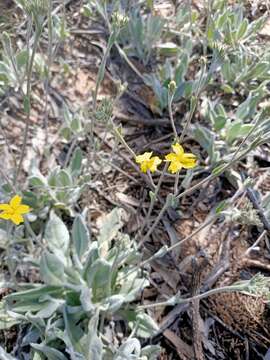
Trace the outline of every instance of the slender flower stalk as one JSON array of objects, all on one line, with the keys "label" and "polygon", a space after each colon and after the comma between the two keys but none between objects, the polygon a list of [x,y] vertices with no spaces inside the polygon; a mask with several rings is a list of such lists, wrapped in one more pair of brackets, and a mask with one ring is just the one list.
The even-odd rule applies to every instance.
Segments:
[{"label": "slender flower stalk", "polygon": [[12,223],[7,223],[7,228],[6,232],[7,236],[7,246],[6,250],[7,258],[7,265],[8,269],[12,282],[12,288],[13,286],[16,290],[18,286],[15,272],[14,263],[12,259],[11,247],[12,243],[12,237],[11,235],[13,227]]},{"label": "slender flower stalk", "polygon": [[172,104],[176,87],[176,85],[174,81],[172,81],[169,83],[168,90],[168,108],[169,116],[170,120],[174,135],[175,139],[175,141],[178,141],[178,134],[176,129],[174,120],[172,110]]},{"label": "slender flower stalk", "polygon": [[[189,240],[195,236],[201,231],[205,228],[212,225],[219,218],[219,214],[215,214],[192,232],[191,234],[169,247],[165,245],[161,248],[155,253],[153,255],[141,262],[135,267],[125,274],[119,281],[122,281],[132,273],[141,269],[145,266],[150,263],[154,260],[163,256],[164,256],[175,249],[176,248]],[[139,245],[139,249],[143,243],[143,241],[142,240],[140,244]]]},{"label": "slender flower stalk", "polygon": [[26,115],[26,120],[24,134],[23,139],[23,143],[22,147],[21,154],[18,166],[16,170],[13,183],[14,183],[15,187],[22,167],[23,160],[25,156],[25,153],[28,139],[30,123],[31,103],[31,84],[33,68],[35,55],[37,50],[40,37],[42,32],[42,27],[41,29],[37,29],[35,34],[31,57],[30,58],[27,69],[27,87],[26,94],[24,99]]},{"label": "slender flower stalk", "polygon": [[[165,175],[169,165],[170,164],[166,163],[159,178],[159,180],[157,185],[155,188],[155,192],[151,194],[150,199],[150,203],[148,211],[146,216],[140,229],[140,231],[139,235],[141,236],[146,225],[148,225],[149,221],[151,215],[156,201]],[[139,244],[139,246],[141,246],[143,242],[143,238]]]},{"label": "slender flower stalk", "polygon": [[245,284],[238,284],[216,288],[194,296],[192,297],[187,298],[183,298],[178,295],[174,296],[168,300],[163,302],[148,304],[139,306],[139,309],[146,309],[160,307],[169,306],[173,306],[179,304],[187,304],[193,301],[194,300],[200,300],[205,298],[219,293],[230,292],[239,292],[248,291],[249,287],[248,283],[243,283]]},{"label": "slender flower stalk", "polygon": [[[245,150],[231,161],[221,167],[216,171],[207,177],[188,189],[184,191],[175,197],[175,199],[179,199],[185,196],[190,194],[199,188],[206,183],[211,181],[218,176],[219,176],[232,166],[232,165],[240,160],[247,155],[254,146],[259,146],[260,144],[265,142],[265,140],[262,140],[262,141],[255,144],[252,144]],[[168,201],[166,201],[158,216],[155,221],[151,227],[148,231],[143,240],[144,241],[149,238],[149,237],[152,233],[156,227],[171,203]]]}]

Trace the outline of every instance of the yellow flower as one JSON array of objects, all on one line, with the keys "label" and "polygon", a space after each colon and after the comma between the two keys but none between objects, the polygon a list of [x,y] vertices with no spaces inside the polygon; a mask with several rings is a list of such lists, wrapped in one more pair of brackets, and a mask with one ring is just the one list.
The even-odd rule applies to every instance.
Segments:
[{"label": "yellow flower", "polygon": [[157,170],[157,166],[161,164],[162,160],[157,156],[153,156],[152,158],[152,152],[145,152],[144,154],[136,156],[135,161],[136,159],[136,163],[140,164],[140,167],[141,171],[145,173],[149,170],[152,172],[154,172]]},{"label": "yellow flower", "polygon": [[196,165],[196,157],[194,154],[190,153],[185,153],[183,147],[178,143],[176,143],[176,144],[172,146],[174,152],[170,153],[169,154],[165,156],[166,161],[172,162],[171,163],[168,169],[171,173],[175,173],[179,172],[182,168],[182,167],[186,169],[194,168]]},{"label": "yellow flower", "polygon": [[31,210],[30,209],[28,205],[21,204],[21,202],[22,198],[18,195],[16,195],[10,200],[9,204],[0,204],[0,211],[2,211],[0,214],[0,218],[7,220],[11,220],[13,223],[17,225],[23,222],[24,220],[22,215],[27,213]]}]

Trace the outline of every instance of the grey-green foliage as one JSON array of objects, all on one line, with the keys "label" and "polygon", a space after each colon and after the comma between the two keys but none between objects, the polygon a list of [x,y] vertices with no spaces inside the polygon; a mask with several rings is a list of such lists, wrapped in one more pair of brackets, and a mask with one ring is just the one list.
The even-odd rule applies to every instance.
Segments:
[{"label": "grey-green foliage", "polygon": [[107,124],[111,118],[113,114],[113,110],[114,104],[112,100],[108,98],[104,98],[103,100],[102,98],[97,107],[97,109],[95,115],[95,117],[99,123]]},{"label": "grey-green foliage", "polygon": [[28,62],[28,53],[26,49],[21,50],[17,52],[14,50],[10,36],[8,33],[4,32],[1,37],[1,40],[3,51],[1,54],[2,59],[0,62],[0,94],[4,94],[8,87],[11,87],[17,89],[22,82],[25,76],[26,67]]},{"label": "grey-green foliage", "polygon": [[269,49],[264,49],[263,53],[257,53],[257,50],[255,49],[256,53],[254,52],[250,53],[241,49],[242,50],[238,50],[230,51],[227,53],[221,68],[221,73],[225,83],[231,86],[228,92],[225,87],[225,92],[234,93],[235,91],[235,87],[243,87],[246,91],[250,89],[251,91],[257,85],[263,82],[267,83],[270,79],[270,71],[269,58],[270,54]]},{"label": "grey-green foliage", "polygon": [[48,0],[16,0],[16,3],[23,8],[24,11],[30,16],[30,15],[35,16],[39,15],[40,16],[44,16],[47,14],[48,6]]},{"label": "grey-green foliage", "polygon": [[50,206],[53,206],[57,208],[61,208],[72,214],[74,213],[73,206],[79,198],[83,190],[85,185],[89,179],[87,175],[82,174],[83,158],[83,154],[81,149],[78,146],[73,152],[68,166],[64,168],[57,166],[51,170],[47,177],[43,176],[37,167],[32,168],[28,181],[30,190],[24,193],[27,202],[36,212],[38,216],[42,218],[46,217]]},{"label": "grey-green foliage", "polygon": [[144,80],[147,85],[152,88],[156,98],[156,108],[160,113],[168,107],[168,85],[171,80],[175,81],[176,85],[176,90],[174,96],[174,102],[178,101],[182,98],[189,98],[192,92],[192,88],[193,84],[192,81],[185,80],[185,76],[188,68],[188,64],[190,59],[188,51],[183,51],[179,57],[177,61],[177,66],[173,66],[172,62],[168,58],[165,62],[164,65],[160,67],[156,73],[144,74]]},{"label": "grey-green foliage", "polygon": [[[223,1],[215,1],[213,5],[211,16],[209,20],[207,36],[207,44],[212,50],[218,61],[212,78],[216,83],[210,82],[207,90],[211,90],[210,86],[214,84],[216,90],[221,89],[222,98],[216,96],[214,100],[209,100],[208,91],[203,95],[199,113],[206,122],[202,124],[196,123],[190,128],[192,135],[208,154],[211,165],[215,165],[221,162],[228,162],[233,158],[233,154],[238,148],[243,140],[245,149],[254,143],[269,138],[269,110],[261,105],[269,95],[268,87],[270,70],[269,61],[269,49],[262,49],[257,42],[257,35],[266,18],[261,18],[252,22],[247,18],[241,6],[225,6]],[[232,170],[226,174],[232,174]],[[234,174],[234,178],[240,175]],[[237,94],[241,96],[232,97]]]},{"label": "grey-green foliage", "polygon": [[184,49],[177,55],[177,59],[173,61],[169,59],[166,59],[165,63],[154,73],[144,75],[144,80],[146,84],[152,88],[156,98],[156,110],[162,113],[168,106],[168,85],[170,81],[174,81],[176,85],[176,89],[173,96],[173,102],[178,103],[182,101],[186,103],[186,99],[191,101],[190,105],[192,108],[192,103],[207,86],[215,76],[217,70],[221,64],[222,60],[217,51],[215,51],[208,70],[202,60],[198,69],[198,70],[194,72],[193,78],[187,80],[187,75],[190,65],[193,61],[192,54],[192,42],[186,41]]},{"label": "grey-green foliage", "polygon": [[48,14],[48,10],[49,4],[48,0],[16,0],[16,2],[23,10],[27,16],[32,18],[35,25],[35,30],[37,33],[41,33],[43,25],[45,19]]},{"label": "grey-green foliage", "polygon": [[[11,34],[4,32],[0,37],[2,45],[0,55],[0,95],[5,93],[7,89],[11,87],[18,91],[19,87],[24,93],[26,88],[25,84],[29,67],[30,60],[33,50],[30,45],[29,50],[26,44],[18,49],[16,43],[12,39]],[[46,17],[48,13],[48,0],[16,0],[17,4],[23,9],[27,17],[32,17],[35,25],[32,30],[33,39],[39,39],[42,33],[44,26]],[[52,46],[58,41],[63,41],[68,35],[64,18],[57,15],[52,15]],[[38,53],[34,51],[33,68],[36,76],[41,80],[48,78],[49,71],[46,61],[46,56],[42,53]],[[36,41],[34,40],[30,39],[30,41]]]},{"label": "grey-green foliage", "polygon": [[[1,41],[3,46],[3,54],[0,53],[2,60],[0,63],[0,94],[4,94],[8,87],[12,87],[25,93],[26,89],[24,83],[28,75],[31,75],[32,71],[32,65],[35,65],[35,57],[39,40],[42,33],[44,22],[47,12],[47,0],[18,0],[17,3],[25,12],[28,18],[32,17],[34,26],[28,28],[29,36],[33,35],[33,41],[34,45],[31,47],[27,45],[22,50],[18,50],[13,46],[10,35],[4,32],[1,37]],[[32,23],[30,20],[28,24]]]},{"label": "grey-green foliage", "polygon": [[145,65],[149,62],[154,46],[156,45],[160,38],[163,28],[165,24],[165,20],[159,16],[155,15],[151,13],[146,15],[142,14],[141,10],[137,8],[131,11],[128,23],[121,32],[120,35],[119,41],[125,45],[124,48],[129,56],[135,56],[139,58]]},{"label": "grey-green foliage", "polygon": [[231,154],[236,150],[240,143],[246,138],[246,145],[251,144],[253,140],[269,136],[270,127],[269,122],[269,114],[263,110],[258,110],[258,104],[267,93],[265,89],[258,88],[258,91],[251,92],[247,98],[233,111],[228,112],[222,104],[212,102],[205,97],[201,107],[201,115],[207,120],[210,127],[198,124],[191,127],[191,133],[194,138],[208,154],[210,159],[211,164],[215,165],[222,159],[229,159]]},{"label": "grey-green foliage", "polygon": [[215,5],[212,10],[207,29],[207,38],[210,45],[217,41],[232,47],[238,46],[240,43],[242,44],[249,40],[253,38],[263,25],[267,17],[260,18],[256,20],[251,22],[245,17],[243,5],[235,5],[229,7],[223,4],[225,3],[220,1],[220,3]]},{"label": "grey-green foliage", "polygon": [[[270,74],[269,49],[262,48],[257,42],[258,33],[267,18],[263,17],[251,22],[246,16],[242,6],[229,6],[223,1],[215,1],[207,23],[206,33],[199,31],[200,25],[197,18],[187,6],[180,9],[176,18],[176,25],[180,26],[178,43],[175,42],[175,38],[167,33],[168,42],[159,46],[162,55],[166,58],[164,64],[149,74],[144,75],[145,83],[152,88],[156,99],[155,110],[161,114],[168,106],[168,94],[167,86],[170,80],[176,81],[177,89],[173,101],[180,102],[189,99],[193,95],[197,96],[201,90],[210,91],[213,83],[226,94],[233,94],[237,91],[244,92],[248,95],[248,91],[255,91],[257,87],[268,83]],[[202,44],[209,49],[209,55],[206,61],[207,66],[202,77],[203,64],[194,73],[194,65],[198,60],[197,48]],[[193,79],[186,79],[191,69]],[[196,37],[192,36],[195,31]]]},{"label": "grey-green foliage", "polygon": [[[25,87],[26,77],[28,67],[29,59],[31,55],[31,51],[28,52],[26,48],[22,48],[21,50],[16,50],[12,44],[11,38],[9,34],[4,32],[2,35],[1,39],[3,50],[2,54],[0,53],[2,59],[0,62],[0,94],[4,94],[9,88],[13,88],[17,91],[19,89],[25,91]],[[48,74],[47,66],[45,60],[44,56],[40,53],[36,53],[34,57],[33,67],[35,72],[39,79],[43,80],[47,78]]]},{"label": "grey-green foliage", "polygon": [[224,81],[229,87],[222,87],[225,92],[234,93],[235,87],[243,85],[245,89],[254,89],[254,84],[270,79],[269,74],[270,69],[269,60],[269,47],[262,48],[258,41],[258,33],[264,24],[266,20],[265,16],[251,22],[245,15],[245,11],[242,5],[232,6],[224,6],[223,2],[217,2],[212,11],[207,30],[207,38],[208,46],[213,49],[219,47],[223,53],[223,62],[221,66],[221,73]]},{"label": "grey-green foliage", "polygon": [[85,119],[84,115],[80,112],[76,113],[71,113],[71,112],[67,105],[63,104],[62,114],[63,122],[63,123],[60,130],[60,134],[68,141],[69,141],[74,137],[78,137],[84,133],[85,129]]},{"label": "grey-green foliage", "polygon": [[[0,329],[8,328],[14,324],[21,324],[28,328],[21,344],[31,347],[31,359],[74,359],[86,360],[117,359],[143,359],[144,354],[150,354],[152,360],[156,359],[158,352],[158,347],[142,347],[136,336],[147,338],[157,333],[158,327],[153,319],[144,312],[137,312],[135,307],[131,304],[148,284],[145,274],[135,266],[140,256],[135,243],[131,241],[128,235],[121,233],[121,211],[117,209],[104,218],[98,239],[91,239],[89,230],[82,215],[77,216],[73,223],[71,235],[61,219],[53,211],[46,226],[44,237],[44,243],[45,247],[39,259],[38,266],[43,284],[21,284],[19,291],[6,296],[0,304]],[[109,330],[109,323],[106,319],[110,320],[115,318],[126,322],[126,336],[133,328],[133,338],[124,338],[119,348],[110,346],[104,340],[106,326]]]}]

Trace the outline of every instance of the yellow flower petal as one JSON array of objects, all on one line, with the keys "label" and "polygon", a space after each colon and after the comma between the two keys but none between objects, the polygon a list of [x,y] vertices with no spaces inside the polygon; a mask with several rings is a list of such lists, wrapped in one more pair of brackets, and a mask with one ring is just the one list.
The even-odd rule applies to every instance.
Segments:
[{"label": "yellow flower petal", "polygon": [[195,167],[196,166],[196,162],[191,162],[183,164],[182,163],[183,168],[187,169],[191,169]]},{"label": "yellow flower petal", "polygon": [[184,158],[192,159],[196,160],[196,156],[194,154],[190,153],[186,153],[182,156],[184,156]]},{"label": "yellow flower petal", "polygon": [[178,143],[177,143],[173,145],[172,146],[173,150],[177,155],[181,155],[184,154],[184,150],[182,146]]},{"label": "yellow flower petal", "polygon": [[192,168],[196,166],[196,157],[194,154],[190,153],[185,153],[183,147],[178,143],[177,143],[173,145],[172,146],[174,153],[170,153],[165,156],[166,161],[170,161],[171,163],[168,169],[171,173],[175,173],[180,171],[182,168],[188,169]]},{"label": "yellow flower petal", "polygon": [[183,167],[187,169],[194,168],[196,165],[196,156],[190,153],[187,153],[182,156],[181,162]]},{"label": "yellow flower petal", "polygon": [[9,204],[0,204],[0,210],[4,210],[2,211],[4,212],[0,213],[0,218],[6,220],[11,220],[14,224],[18,225],[24,221],[22,214],[26,214],[30,211],[30,207],[27,205],[21,204],[22,198],[18,195],[16,195],[11,199]]},{"label": "yellow flower petal", "polygon": [[0,204],[0,210],[6,211],[10,211],[11,210],[11,206],[8,204]]},{"label": "yellow flower petal", "polygon": [[162,160],[157,156],[155,156],[154,158],[153,156],[154,162],[157,166],[161,164],[162,162]]},{"label": "yellow flower petal", "polygon": [[165,156],[166,161],[170,161],[171,163],[168,169],[171,173],[176,173],[176,172],[181,170],[182,166],[180,161],[179,160],[179,156],[177,154],[173,153],[170,153]]},{"label": "yellow flower petal", "polygon": [[2,219],[9,220],[11,218],[11,214],[7,212],[4,212],[0,213],[0,218]]},{"label": "yellow flower petal", "polygon": [[10,201],[10,205],[14,210],[17,209],[18,206],[20,206],[22,198],[18,195],[15,195]]},{"label": "yellow flower petal", "polygon": [[148,165],[147,162],[143,162],[140,167],[141,171],[144,173],[146,173],[148,169]]},{"label": "yellow flower petal", "polygon": [[140,164],[140,168],[143,173],[146,173],[149,169],[149,171],[153,172],[157,170],[157,166],[163,161],[157,156],[152,157],[152,152],[144,152],[146,153],[136,156],[135,161]]},{"label": "yellow flower petal", "polygon": [[176,173],[180,171],[182,167],[180,163],[175,161],[176,162],[171,162],[171,163],[168,169],[171,173]]},{"label": "yellow flower petal", "polygon": [[165,158],[167,161],[177,161],[178,159],[177,155],[173,153],[170,153],[166,155]]},{"label": "yellow flower petal", "polygon": [[23,205],[23,204],[19,206],[16,210],[16,212],[20,213],[21,214],[25,214],[29,212],[30,211],[30,207],[27,205]]},{"label": "yellow flower petal", "polygon": [[10,219],[14,224],[18,225],[24,221],[23,217],[21,217],[23,216],[17,213],[13,213],[15,214],[11,215]]},{"label": "yellow flower petal", "polygon": [[136,156],[135,161],[136,159],[136,163],[143,163],[141,162],[147,161],[151,158],[152,154],[152,152],[145,152],[144,154]]},{"label": "yellow flower petal", "polygon": [[161,164],[162,162],[162,161],[159,157],[155,156],[150,160],[149,161],[149,169],[151,172],[155,172],[157,170],[157,166]]}]

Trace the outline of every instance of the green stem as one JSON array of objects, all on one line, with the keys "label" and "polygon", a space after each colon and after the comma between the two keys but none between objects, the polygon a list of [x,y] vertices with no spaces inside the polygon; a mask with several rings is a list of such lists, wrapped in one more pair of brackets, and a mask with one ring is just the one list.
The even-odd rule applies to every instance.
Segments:
[{"label": "green stem", "polygon": [[142,244],[147,240],[154,230],[162,218],[164,214],[169,207],[171,203],[169,194],[166,199],[166,201],[163,207],[160,211],[154,223],[150,229],[149,229],[147,233],[143,238],[140,243],[141,244]]},{"label": "green stem", "polygon": [[[122,49],[119,45],[117,41],[115,41],[115,45],[120,55],[126,62],[130,67],[143,82],[144,82],[144,78],[143,76],[135,66],[129,59],[125,52]],[[100,12],[100,14],[103,18],[107,26],[110,33],[111,35],[112,33],[112,27],[110,23],[107,14],[107,10],[105,6],[105,12]]]},{"label": "green stem", "polygon": [[25,99],[27,103],[26,105],[26,109],[27,115],[24,133],[23,139],[23,143],[19,163],[16,171],[15,174],[13,183],[16,188],[17,181],[22,167],[23,160],[24,160],[27,143],[28,139],[30,122],[31,102],[31,82],[34,60],[34,59],[37,49],[39,40],[42,30],[43,29],[37,29],[35,35],[33,47],[31,56],[30,61],[28,65],[27,78],[27,89]]},{"label": "green stem", "polygon": [[190,125],[198,103],[200,94],[203,89],[203,79],[205,72],[205,65],[201,72],[200,77],[198,81],[198,85],[196,90],[195,93],[194,100],[194,104],[193,101],[193,96],[191,99],[191,108],[189,113],[188,118],[185,124],[182,132],[180,136],[179,142],[182,143],[185,135]]},{"label": "green stem", "polygon": [[116,32],[112,31],[112,32],[110,35],[107,46],[100,65],[98,72],[96,85],[93,97],[93,109],[94,113],[96,111],[97,103],[97,97],[99,88],[104,78],[105,72],[106,63],[110,53],[111,49],[114,44],[116,40],[117,34]]},{"label": "green stem", "polygon": [[234,285],[228,286],[212,289],[204,293],[196,295],[192,297],[187,298],[173,297],[174,298],[163,302],[155,303],[144,305],[139,306],[138,308],[141,309],[146,309],[158,307],[170,306],[178,304],[187,304],[195,300],[200,300],[213,295],[226,292],[238,292],[247,291],[249,288],[247,284],[243,284],[245,285]]},{"label": "green stem", "polygon": [[36,236],[33,230],[32,229],[30,224],[28,220],[25,218],[24,220],[25,226],[30,236],[29,243],[30,241],[31,252],[33,252],[35,248],[34,245],[34,243],[38,244],[38,241]]},{"label": "green stem", "polygon": [[18,286],[18,283],[16,277],[16,273],[15,275],[14,268],[12,259],[11,244],[12,246],[11,234],[13,226],[12,224],[8,222],[7,225],[7,265],[10,276],[13,283],[13,285],[15,288],[15,290]]},{"label": "green stem", "polygon": [[162,248],[157,252],[147,259],[138,264],[138,265],[125,274],[122,278],[119,279],[119,281],[123,280],[128,276],[134,272],[137,271],[142,268],[146,265],[150,263],[154,260],[161,257],[162,256],[164,256],[173,250],[177,247],[181,245],[195,236],[201,231],[208,226],[212,224],[218,219],[218,215],[214,215],[214,216],[209,219],[209,220],[205,222],[189,235],[188,236],[169,247],[165,246]]},{"label": "green stem", "polygon": [[175,139],[176,143],[178,140],[178,134],[175,126],[172,110],[172,108],[173,94],[170,94],[168,89],[168,108],[169,116]]},{"label": "green stem", "polygon": [[206,9],[206,28],[205,32],[206,36],[203,43],[203,53],[205,57],[207,54],[208,38],[208,34],[210,22],[211,13],[212,5],[212,0],[206,0],[207,4],[204,4],[204,6]]},{"label": "green stem", "polygon": [[152,189],[156,189],[156,186],[153,180],[150,170],[147,170],[147,174],[152,187],[154,188]]},{"label": "green stem", "polygon": [[[157,186],[155,187],[155,191],[153,195],[152,197],[151,195],[150,205],[145,219],[141,227],[140,231],[140,235],[142,234],[145,227],[148,223],[153,210],[154,205],[157,198],[157,196],[159,192],[165,175],[169,165],[168,162],[167,162],[164,167],[160,176],[159,179]],[[143,238],[142,240],[139,244],[139,246],[141,246],[143,242]]]},{"label": "green stem", "polygon": [[199,188],[206,183],[221,175],[222,174],[234,164],[240,160],[244,157],[251,151],[250,147],[248,147],[244,152],[237,157],[235,159],[233,155],[233,160],[232,160],[227,164],[222,167],[218,173],[214,174],[212,174],[198,183],[193,186],[189,189],[186,190],[177,196],[176,198],[179,199],[187,195],[188,195]]},{"label": "green stem", "polygon": [[174,190],[174,195],[176,196],[178,192],[178,187],[180,174],[179,171],[175,174]]},{"label": "green stem", "polygon": [[[252,147],[248,147],[244,152],[227,164],[222,167],[217,173],[212,174],[201,181],[190,188],[181,193],[177,196],[176,195],[176,199],[180,199],[187,195],[191,194],[193,192],[199,188],[206,183],[221,175],[235,163],[237,162],[244,157],[250,152],[251,148]],[[144,238],[144,241],[150,236],[168,208],[170,204],[167,200],[164,205],[154,223],[147,233]]]},{"label": "green stem", "polygon": [[52,11],[52,0],[49,0],[48,7],[48,54],[47,71],[48,71],[44,86],[45,90],[45,97],[44,118],[45,138],[45,143],[47,146],[48,140],[48,127],[49,107],[48,105],[49,101],[48,96],[50,79],[51,77],[51,69],[53,54],[52,55],[53,42],[53,38]]},{"label": "green stem", "polygon": [[111,123],[113,128],[114,133],[119,141],[126,149],[132,156],[134,160],[136,158],[136,154],[135,153],[126,142],[123,137],[120,133],[119,131],[114,124],[112,120],[111,119]]},{"label": "green stem", "polygon": [[143,76],[135,66],[128,58],[128,57],[124,51],[122,49],[116,41],[115,45],[120,55],[126,62],[130,67],[143,82],[144,82],[144,78]]}]

